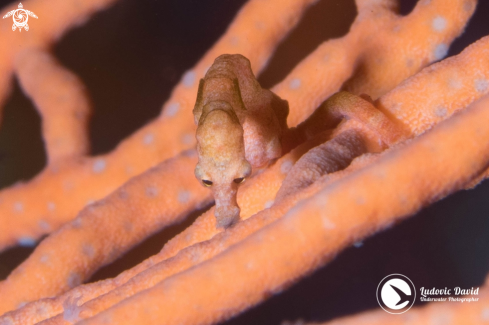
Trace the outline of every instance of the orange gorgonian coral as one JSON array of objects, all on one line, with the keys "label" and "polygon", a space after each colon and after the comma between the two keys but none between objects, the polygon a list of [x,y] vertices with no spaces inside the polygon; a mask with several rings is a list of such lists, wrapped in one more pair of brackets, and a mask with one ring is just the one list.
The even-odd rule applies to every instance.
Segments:
[{"label": "orange gorgonian coral", "polygon": [[[472,187],[485,178],[489,165],[489,58],[489,36],[483,37],[455,56],[444,59],[451,43],[461,34],[478,5],[476,0],[420,0],[408,15],[398,15],[398,0],[355,0],[357,14],[346,36],[325,41],[305,57],[271,90],[289,103],[288,133],[284,135],[285,150],[282,157],[243,183],[237,195],[241,221],[226,230],[217,227],[213,206],[154,255],[114,277],[87,284],[93,274],[154,233],[179,222],[212,203],[212,196],[194,178],[196,129],[191,112],[197,96],[198,83],[218,55],[239,53],[249,59],[255,76],[279,59],[273,53],[290,31],[319,6],[311,0],[251,0],[243,5],[223,34],[183,76],[167,100],[159,117],[122,141],[113,151],[90,157],[88,128],[92,104],[90,88],[54,54],[61,35],[117,1],[29,0],[22,4],[39,17],[26,32],[12,34],[10,26],[0,28],[0,38],[12,45],[0,51],[0,100],[6,101],[13,77],[42,117],[42,134],[48,159],[45,169],[31,180],[0,191],[0,249],[35,242],[41,235],[49,234],[0,285],[0,324],[209,324],[223,321],[276,295],[306,275],[328,263],[343,250],[413,214],[433,202],[460,189]],[[412,315],[421,322],[440,318],[450,308],[450,323],[488,322],[487,287],[482,287],[480,304],[453,308],[443,304],[412,309]],[[388,323],[390,319],[375,310],[337,321]],[[153,14],[150,7],[141,9],[143,17]],[[306,319],[321,320],[307,315],[297,315]],[[115,3],[114,11],[125,7]],[[280,321],[290,317],[281,313]],[[18,6],[13,3],[4,12]]]}]

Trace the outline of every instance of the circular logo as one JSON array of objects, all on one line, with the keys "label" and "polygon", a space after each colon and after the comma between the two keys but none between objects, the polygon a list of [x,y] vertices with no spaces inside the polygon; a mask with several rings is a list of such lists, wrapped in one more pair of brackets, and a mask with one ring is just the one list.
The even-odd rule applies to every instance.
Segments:
[{"label": "circular logo", "polygon": [[16,10],[13,16],[14,24],[20,27],[22,27],[26,25],[28,20],[28,16],[25,10],[21,9],[17,9],[19,10]]},{"label": "circular logo", "polygon": [[416,295],[414,286],[411,280],[402,274],[391,274],[382,279],[377,288],[377,301],[383,310],[391,314],[400,314],[404,313],[410,309],[414,303]]}]

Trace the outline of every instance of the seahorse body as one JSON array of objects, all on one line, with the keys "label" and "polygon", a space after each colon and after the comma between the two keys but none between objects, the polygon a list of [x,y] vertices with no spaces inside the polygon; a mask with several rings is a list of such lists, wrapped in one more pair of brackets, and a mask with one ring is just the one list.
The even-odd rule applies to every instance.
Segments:
[{"label": "seahorse body", "polygon": [[236,197],[239,184],[251,174],[253,168],[264,167],[271,161],[281,156],[282,150],[281,138],[287,129],[286,119],[288,114],[288,104],[269,90],[262,89],[252,72],[249,60],[241,55],[220,55],[200,81],[196,103],[193,111],[195,122],[198,126],[196,135],[199,160],[195,170],[196,178],[205,185],[210,187],[213,192],[216,203],[215,215],[218,227],[227,227],[239,220],[240,209],[237,204]]}]

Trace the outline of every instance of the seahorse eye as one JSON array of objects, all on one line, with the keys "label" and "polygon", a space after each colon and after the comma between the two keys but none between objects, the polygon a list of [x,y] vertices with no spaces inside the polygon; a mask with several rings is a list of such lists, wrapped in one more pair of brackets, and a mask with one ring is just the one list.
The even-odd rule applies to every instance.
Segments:
[{"label": "seahorse eye", "polygon": [[238,178],[234,179],[234,183],[239,184],[243,183],[245,180],[245,179],[243,176],[242,178]]},{"label": "seahorse eye", "polygon": [[209,187],[213,185],[213,182],[208,180],[204,180],[203,178],[202,183],[207,187]]}]

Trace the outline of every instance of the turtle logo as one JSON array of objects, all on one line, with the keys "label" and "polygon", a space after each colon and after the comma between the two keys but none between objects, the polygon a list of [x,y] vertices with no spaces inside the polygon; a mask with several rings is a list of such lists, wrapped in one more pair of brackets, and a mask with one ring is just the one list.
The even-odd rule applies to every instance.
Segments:
[{"label": "turtle logo", "polygon": [[32,12],[28,10],[23,9],[23,5],[19,2],[18,8],[7,13],[3,18],[4,19],[8,17],[13,16],[13,21],[12,30],[15,31],[18,27],[18,29],[20,33],[23,27],[27,32],[29,29],[29,27],[27,23],[28,21],[28,15],[37,19],[38,17]]}]

